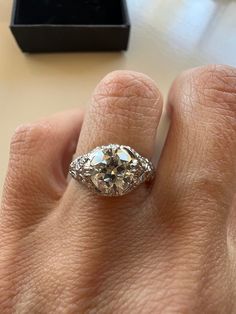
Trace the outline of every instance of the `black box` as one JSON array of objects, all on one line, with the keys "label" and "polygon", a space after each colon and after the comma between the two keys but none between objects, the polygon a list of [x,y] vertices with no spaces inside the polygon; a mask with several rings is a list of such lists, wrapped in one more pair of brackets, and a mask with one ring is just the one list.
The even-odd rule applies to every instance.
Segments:
[{"label": "black box", "polygon": [[130,26],[126,0],[14,0],[13,7],[12,18],[10,28],[16,40],[22,51],[35,53],[40,52],[98,51],[118,51],[127,49],[129,40]]}]

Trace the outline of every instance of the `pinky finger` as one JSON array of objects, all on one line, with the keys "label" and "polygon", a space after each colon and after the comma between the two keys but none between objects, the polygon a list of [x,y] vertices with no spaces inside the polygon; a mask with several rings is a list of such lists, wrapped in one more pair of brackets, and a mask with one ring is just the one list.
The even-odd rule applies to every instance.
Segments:
[{"label": "pinky finger", "polygon": [[11,141],[9,165],[3,193],[1,216],[1,220],[8,221],[12,224],[27,225],[37,222],[60,198],[63,194],[67,184],[66,175],[70,161],[74,152],[79,136],[83,118],[83,114],[78,110],[71,110],[71,111],[59,113],[35,123],[25,125],[18,127]]}]

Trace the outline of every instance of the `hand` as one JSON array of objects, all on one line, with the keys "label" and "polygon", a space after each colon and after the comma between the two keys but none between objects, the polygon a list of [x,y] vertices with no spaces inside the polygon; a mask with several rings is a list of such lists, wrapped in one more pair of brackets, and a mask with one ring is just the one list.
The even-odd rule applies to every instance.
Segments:
[{"label": "hand", "polygon": [[171,89],[168,102],[171,110],[172,120],[170,131],[157,170],[157,175],[152,185],[143,184],[126,196],[108,198],[93,194],[83,185],[74,180],[67,181],[68,168],[75,150],[77,155],[81,155],[102,144],[117,143],[132,146],[137,152],[150,159],[154,152],[154,141],[163,106],[161,94],[151,79],[141,74],[123,71],[111,73],[100,82],[93,95],[90,108],[86,114],[82,127],[83,114],[78,110],[61,113],[35,123],[19,127],[12,139],[9,166],[2,201],[0,223],[0,313],[47,313],[156,313],[215,313],[236,313],[236,204],[234,200],[236,189],[236,69],[223,66],[208,66],[187,71],[176,80]]}]

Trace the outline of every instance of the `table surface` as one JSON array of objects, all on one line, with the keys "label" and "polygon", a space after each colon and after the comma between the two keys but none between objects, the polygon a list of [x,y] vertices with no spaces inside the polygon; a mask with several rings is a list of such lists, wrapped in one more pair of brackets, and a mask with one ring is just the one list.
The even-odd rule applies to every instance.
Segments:
[{"label": "table surface", "polygon": [[188,68],[211,63],[216,63],[236,65],[236,1],[230,0],[127,0],[132,24],[131,38],[128,52],[122,53],[80,53],[28,55],[20,52],[8,28],[11,12],[12,1],[6,0],[0,0],[0,150],[0,193],[7,168],[10,139],[16,127],[20,124],[36,120],[41,117],[59,111],[74,107],[86,107],[89,102],[90,94],[97,83],[106,73],[118,69],[129,69],[144,72],[152,77],[166,96],[171,83],[178,73]]}]

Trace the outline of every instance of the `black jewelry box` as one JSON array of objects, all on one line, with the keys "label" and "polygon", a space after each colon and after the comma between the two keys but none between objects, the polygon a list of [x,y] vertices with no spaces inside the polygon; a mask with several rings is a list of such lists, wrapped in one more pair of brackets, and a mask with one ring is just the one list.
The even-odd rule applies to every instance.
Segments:
[{"label": "black jewelry box", "polygon": [[14,0],[11,23],[10,28],[19,46],[23,52],[29,52],[33,53],[44,52],[97,51],[119,51],[127,49],[129,40],[130,26],[126,0]]}]

